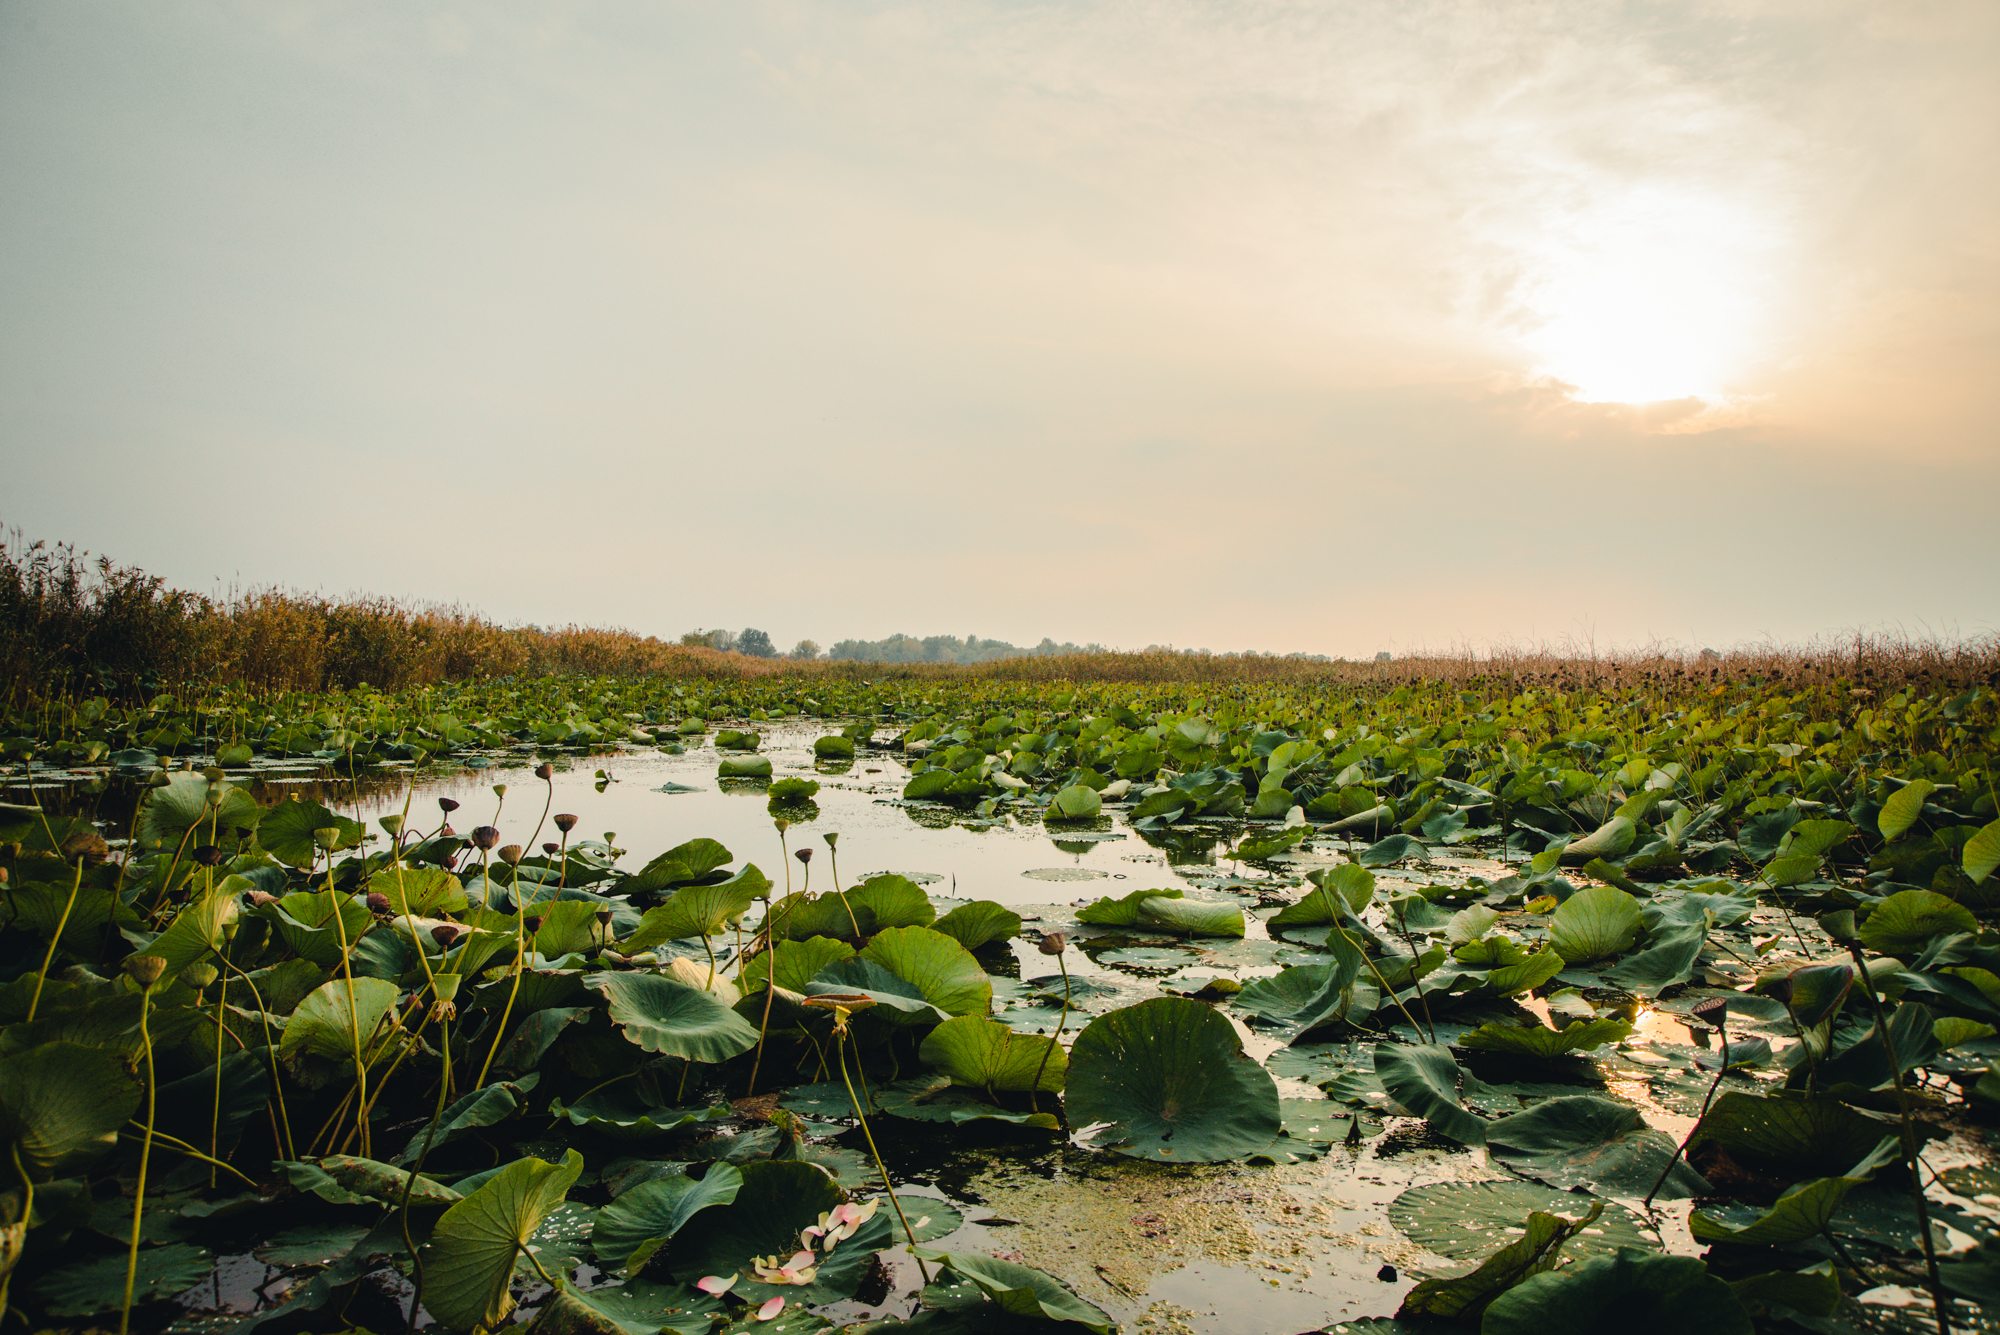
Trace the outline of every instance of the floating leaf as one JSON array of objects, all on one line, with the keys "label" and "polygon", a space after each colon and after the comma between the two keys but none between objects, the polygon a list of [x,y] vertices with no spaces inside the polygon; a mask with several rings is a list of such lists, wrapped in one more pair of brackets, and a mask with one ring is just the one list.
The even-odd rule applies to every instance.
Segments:
[{"label": "floating leaf", "polygon": [[1487,1023],[1458,1039],[1458,1045],[1469,1049],[1511,1054],[1548,1060],[1573,1052],[1585,1051],[1622,1040],[1631,1034],[1633,1026],[1623,1021],[1601,1018],[1576,1021],[1557,1031],[1539,1024],[1517,1025],[1496,1021]]},{"label": "floating leaf", "polygon": [[1877,822],[1879,831],[1884,841],[1893,843],[1911,828],[1921,815],[1926,800],[1936,785],[1929,780],[1919,779],[1902,786],[1882,803]]},{"label": "floating leaf", "polygon": [[1678,1146],[1673,1139],[1646,1126],[1642,1115],[1632,1105],[1590,1095],[1551,1098],[1525,1111],[1485,1125],[1488,1152],[1520,1172],[1554,1186],[1566,1188],[1588,1183],[1621,1198],[1646,1196],[1666,1173],[1658,1195],[1667,1200],[1709,1193],[1710,1187],[1697,1173],[1678,1162]]},{"label": "floating leaf", "polygon": [[1530,1276],[1553,1269],[1560,1261],[1563,1244],[1597,1220],[1606,1206],[1600,1201],[1593,1201],[1587,1213],[1576,1219],[1536,1211],[1529,1214],[1522,1229],[1523,1236],[1501,1248],[1470,1272],[1456,1277],[1426,1279],[1406,1294],[1397,1314],[1398,1319],[1428,1317],[1469,1321],[1480,1315],[1496,1296]]},{"label": "floating leaf", "polygon": [[651,1179],[635,1186],[598,1211],[591,1231],[591,1245],[608,1270],[638,1273],[663,1242],[673,1237],[696,1213],[710,1206],[733,1202],[744,1180],[737,1166],[717,1162],[699,1180],[682,1174]]},{"label": "floating leaf", "polygon": [[1101,1144],[1128,1155],[1172,1162],[1217,1162],[1261,1151],[1276,1136],[1281,1124],[1277,1090],[1271,1076],[1243,1053],[1240,1040],[1226,1019],[1199,1002],[1177,998],[1158,998],[1096,1018],[1080,1033],[1072,1049],[1065,1104],[1072,1125],[1110,1124]]},{"label": "floating leaf", "polygon": [[1137,927],[1186,935],[1242,937],[1246,927],[1240,905],[1227,901],[1189,901],[1179,889],[1137,890],[1119,898],[1105,897],[1078,911],[1077,921],[1094,925]]},{"label": "floating leaf", "polygon": [[991,1008],[992,982],[974,957],[954,939],[928,927],[896,927],[876,933],[860,956],[917,987],[927,1001],[949,1015],[985,1015]]},{"label": "floating leaf", "polygon": [[[1437,1183],[1408,1189],[1388,1205],[1389,1220],[1416,1244],[1448,1259],[1467,1260],[1484,1255],[1518,1235],[1522,1219],[1532,1210],[1575,1217],[1594,1204],[1593,1198],[1515,1179],[1491,1181]],[[1573,1255],[1608,1254],[1622,1247],[1657,1245],[1635,1214],[1613,1203],[1593,1222],[1577,1233],[1567,1248]]]},{"label": "floating leaf", "polygon": [[1754,1335],[1753,1323],[1727,1284],[1714,1276],[1695,1258],[1625,1248],[1613,1256],[1591,1256],[1566,1269],[1535,1275],[1499,1296],[1485,1311],[1480,1335],[1549,1335],[1553,1332],[1619,1329],[1636,1332],[1701,1331],[1705,1335]]},{"label": "floating leaf", "polygon": [[[122,1251],[118,1255],[80,1262],[41,1275],[33,1282],[42,1308],[52,1315],[82,1317],[119,1312],[122,1303],[128,1258]],[[215,1260],[208,1250],[185,1242],[163,1246],[143,1248],[138,1253],[133,1298],[135,1306],[174,1298],[210,1276]]]},{"label": "floating leaf", "polygon": [[1028,1320],[1074,1323],[1098,1335],[1110,1335],[1116,1324],[1107,1313],[1087,1302],[1055,1278],[1039,1270],[988,1256],[916,1249],[919,1258],[942,1265],[973,1284],[1007,1314]]},{"label": "floating leaf", "polygon": [[530,1156],[510,1164],[444,1212],[423,1249],[425,1284],[424,1305],[439,1322],[456,1329],[493,1328],[513,1310],[515,1300],[509,1290],[516,1260],[547,1216],[561,1203],[583,1170],[583,1155],[571,1149],[560,1166]]},{"label": "floating leaf", "polygon": [[1022,920],[1019,914],[994,901],[980,900],[958,906],[931,925],[933,929],[957,939],[967,950],[975,950],[992,943],[1010,939],[1021,932]]},{"label": "floating leaf", "polygon": [[1486,1123],[1461,1105],[1459,1098],[1459,1082],[1464,1073],[1443,1045],[1405,1045],[1383,1042],[1374,1049],[1374,1072],[1390,1098],[1452,1139],[1473,1147],[1485,1143]]},{"label": "floating leaf", "polygon": [[1977,921],[1969,909],[1943,895],[1927,890],[1913,889],[1896,892],[1876,906],[1861,926],[1859,934],[1863,944],[1880,953],[1895,956],[1918,953],[1936,936],[1943,933],[1972,933],[1978,930]]}]

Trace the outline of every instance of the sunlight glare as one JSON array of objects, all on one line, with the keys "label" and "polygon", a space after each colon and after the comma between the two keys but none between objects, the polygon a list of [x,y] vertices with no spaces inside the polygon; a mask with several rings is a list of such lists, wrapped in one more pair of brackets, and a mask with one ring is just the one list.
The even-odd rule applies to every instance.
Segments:
[{"label": "sunlight glare", "polygon": [[1617,201],[1585,207],[1537,257],[1542,276],[1528,303],[1542,324],[1523,341],[1538,358],[1537,372],[1573,386],[1580,401],[1642,403],[1693,397],[1718,400],[1754,355],[1770,250],[1766,228],[1756,212],[1729,200],[1654,187],[1634,189]]}]

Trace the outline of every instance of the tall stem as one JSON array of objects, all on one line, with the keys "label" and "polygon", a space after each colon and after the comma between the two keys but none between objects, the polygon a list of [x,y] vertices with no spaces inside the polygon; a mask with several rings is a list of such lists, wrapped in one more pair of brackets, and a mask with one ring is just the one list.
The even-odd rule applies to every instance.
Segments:
[{"label": "tall stem", "polygon": [[[856,1095],[845,1064],[845,1031],[844,1015],[836,1027],[837,1060],[847,1092],[881,1176],[893,1208],[904,1229],[913,1251],[918,1245],[912,1228],[894,1191],[893,1183],[873,1138],[866,1116]],[[931,1283],[931,1277],[922,1259],[918,1256],[917,1263],[925,1285]]]},{"label": "tall stem", "polygon": [[[341,964],[349,1010],[349,1025],[355,1066],[358,1107],[367,1107],[367,1073],[363,1058],[361,1038],[358,1026],[358,1006],[355,995],[349,943],[344,925],[343,906],[334,885],[332,851],[328,849],[326,874],[327,890],[332,906],[331,916],[335,925],[342,954]],[[372,1157],[372,1141],[365,1117],[359,1124],[362,1157]]]},{"label": "tall stem", "polygon": [[147,1177],[156,1115],[156,1083],[148,1021],[151,999],[149,986],[143,989],[140,1027],[145,1069],[147,1114],[132,1216],[119,1329],[119,1335],[128,1335],[135,1282]]},{"label": "tall stem", "polygon": [[58,923],[36,980],[36,985],[26,1019],[34,1021],[47,974],[78,896],[83,872],[83,859],[79,857],[72,890]]}]

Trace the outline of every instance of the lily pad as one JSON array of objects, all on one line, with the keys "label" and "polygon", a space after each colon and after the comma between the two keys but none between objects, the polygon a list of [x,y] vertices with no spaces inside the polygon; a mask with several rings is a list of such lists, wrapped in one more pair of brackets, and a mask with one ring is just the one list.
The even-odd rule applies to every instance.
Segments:
[{"label": "lily pad", "polygon": [[1644,1197],[1665,1174],[1658,1196],[1669,1200],[1709,1193],[1709,1183],[1679,1160],[1675,1140],[1647,1126],[1634,1106],[1589,1094],[1554,1098],[1485,1126],[1487,1151],[1516,1171],[1556,1187],[1595,1186],[1616,1197]]},{"label": "lily pad", "polygon": [[1481,1335],[1548,1335],[1553,1331],[1617,1329],[1636,1335],[1669,1335],[1697,1329],[1707,1335],[1753,1335],[1754,1325],[1727,1283],[1712,1275],[1698,1259],[1634,1249],[1625,1249],[1612,1256],[1591,1256],[1566,1269],[1535,1275],[1499,1296],[1486,1310],[1481,1327]]},{"label": "lily pad", "polygon": [[[1399,1195],[1387,1208],[1391,1222],[1416,1244],[1447,1259],[1466,1260],[1486,1255],[1519,1234],[1524,1217],[1536,1210],[1580,1219],[1594,1198],[1519,1180],[1492,1181],[1438,1183],[1413,1188]],[[1610,1253],[1627,1246],[1659,1246],[1634,1213],[1613,1203],[1567,1245],[1570,1252],[1578,1255]]]},{"label": "lily pad", "polygon": [[1271,1076],[1244,1054],[1236,1032],[1223,1017],[1199,1002],[1176,998],[1158,998],[1096,1018],[1079,1035],[1072,1050],[1065,1104],[1072,1126],[1109,1125],[1099,1143],[1126,1155],[1170,1162],[1219,1162],[1259,1151],[1271,1142],[1281,1126],[1278,1094]]}]

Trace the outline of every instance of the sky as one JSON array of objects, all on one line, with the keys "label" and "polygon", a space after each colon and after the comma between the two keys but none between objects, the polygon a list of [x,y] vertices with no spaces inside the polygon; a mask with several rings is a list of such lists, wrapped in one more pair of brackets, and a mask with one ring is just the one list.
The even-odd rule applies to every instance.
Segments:
[{"label": "sky", "polygon": [[510,623],[762,628],[781,644],[902,633],[1348,655],[1501,645],[1721,647],[1873,631],[1971,638],[2000,630],[2000,11],[1988,0],[1614,3],[1057,0],[376,3],[12,0],[0,5],[0,524],[104,553],[205,593],[268,585],[459,603]]}]

